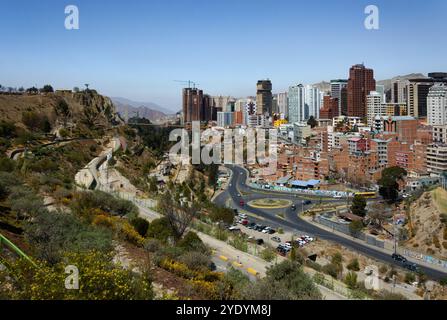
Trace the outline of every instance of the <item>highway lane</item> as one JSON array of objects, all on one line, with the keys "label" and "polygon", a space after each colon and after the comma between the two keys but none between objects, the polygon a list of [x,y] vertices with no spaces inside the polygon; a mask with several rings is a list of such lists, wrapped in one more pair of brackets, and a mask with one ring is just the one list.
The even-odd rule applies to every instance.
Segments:
[{"label": "highway lane", "polygon": [[[300,201],[307,197],[285,195],[274,192],[263,191],[259,194],[259,190],[251,188],[246,184],[247,173],[245,169],[235,166],[228,166],[233,172],[231,180],[228,189],[215,198],[214,202],[221,206],[226,206],[228,198],[232,199],[234,208],[247,211],[264,220],[264,224],[268,221],[273,223],[272,226],[281,226],[283,229],[292,230],[297,233],[305,233],[325,240],[332,241],[383,262],[389,265],[395,265],[401,268],[401,265],[395,262],[391,257],[391,253],[386,253],[380,250],[374,248],[338,235],[320,228],[298,217],[301,208]],[[241,198],[245,200],[251,197],[258,197],[262,198],[266,197],[292,199],[297,203],[297,211],[292,211],[290,208],[284,209],[285,219],[280,218],[273,213],[256,208],[250,207],[246,205],[242,206],[239,203]],[[429,278],[437,280],[447,277],[447,272],[444,272],[418,264],[416,260],[412,260]],[[341,202],[339,200],[332,202]],[[242,197],[238,197],[240,193]],[[248,195],[241,194],[241,192]]]}]

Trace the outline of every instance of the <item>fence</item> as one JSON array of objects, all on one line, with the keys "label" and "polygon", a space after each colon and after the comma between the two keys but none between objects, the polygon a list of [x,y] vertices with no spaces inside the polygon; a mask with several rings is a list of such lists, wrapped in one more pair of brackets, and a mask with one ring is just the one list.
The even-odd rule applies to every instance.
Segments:
[{"label": "fence", "polygon": [[269,185],[268,189],[263,185],[255,183],[249,183],[248,185],[253,188],[263,190],[273,191],[280,192],[286,192],[294,194],[310,195],[315,196],[328,197],[341,198],[352,197],[354,193],[340,191],[322,190],[313,190],[297,189],[281,186]]},{"label": "fence", "polygon": [[[314,221],[325,226],[330,228],[334,231],[340,232],[350,236],[353,236],[348,224],[335,221],[329,219],[323,216],[315,216]],[[372,235],[368,235],[362,232],[360,232],[354,236],[356,238],[364,241],[368,244],[381,248],[385,248],[385,241],[378,239]]]}]

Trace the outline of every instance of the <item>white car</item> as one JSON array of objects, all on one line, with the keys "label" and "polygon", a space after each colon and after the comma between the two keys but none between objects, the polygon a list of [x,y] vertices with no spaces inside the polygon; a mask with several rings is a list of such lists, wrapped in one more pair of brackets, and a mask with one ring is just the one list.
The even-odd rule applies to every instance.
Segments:
[{"label": "white car", "polygon": [[228,229],[228,230],[233,231],[240,230],[240,228],[236,225],[232,226],[231,225]]},{"label": "white car", "polygon": [[264,233],[268,233],[270,229],[271,228],[267,227],[265,228],[260,232]]},{"label": "white car", "polygon": [[246,219],[249,217],[245,214],[241,213],[240,215],[239,213],[239,218],[242,219]]}]

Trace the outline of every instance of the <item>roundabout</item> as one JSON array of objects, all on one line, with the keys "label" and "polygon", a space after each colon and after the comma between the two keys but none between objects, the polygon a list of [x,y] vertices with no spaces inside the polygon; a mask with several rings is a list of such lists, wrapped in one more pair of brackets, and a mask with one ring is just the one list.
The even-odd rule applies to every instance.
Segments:
[{"label": "roundabout", "polygon": [[274,198],[261,198],[263,199],[259,199],[253,200],[248,202],[247,205],[254,208],[263,209],[281,209],[289,207],[292,205],[292,201],[284,199]]}]

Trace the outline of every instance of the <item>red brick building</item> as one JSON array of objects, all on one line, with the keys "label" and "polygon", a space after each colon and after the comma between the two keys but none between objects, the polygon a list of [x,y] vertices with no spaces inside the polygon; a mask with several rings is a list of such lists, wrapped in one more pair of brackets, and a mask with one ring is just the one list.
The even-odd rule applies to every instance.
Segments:
[{"label": "red brick building", "polygon": [[367,95],[372,91],[376,91],[376,82],[374,78],[374,73],[372,69],[367,69],[363,64],[353,65],[350,69],[349,78],[347,88],[347,110],[348,116],[360,117],[362,118],[366,117],[367,113]]}]

